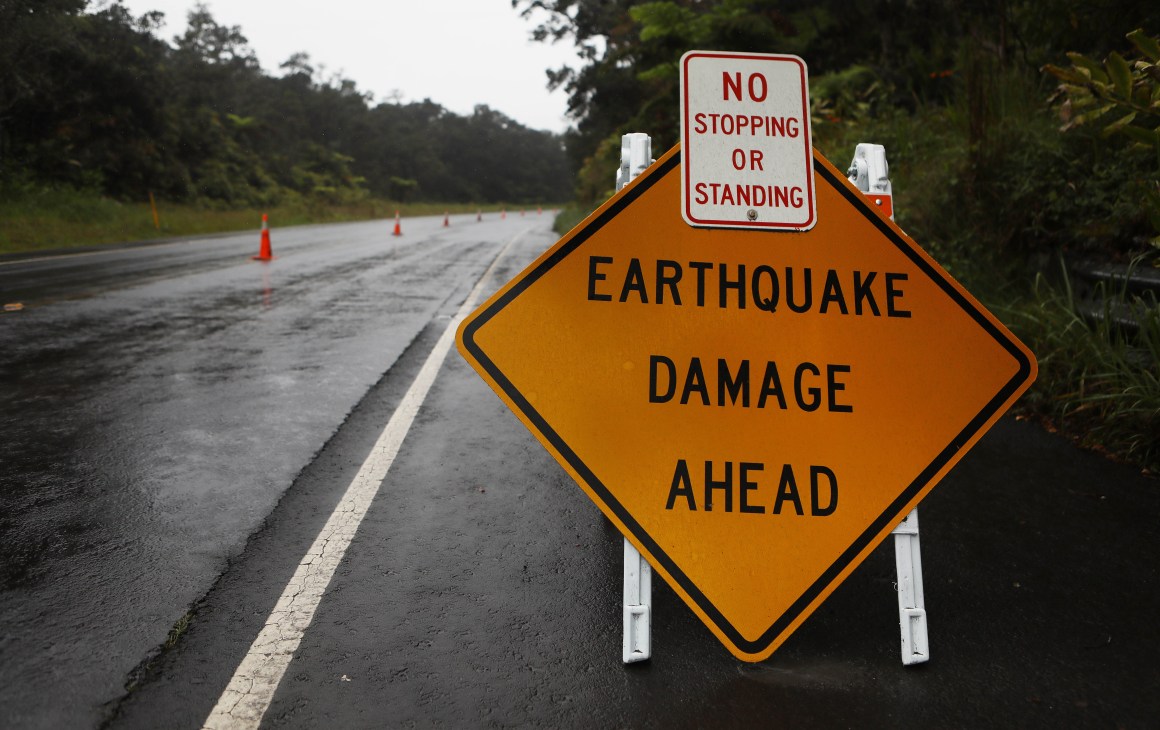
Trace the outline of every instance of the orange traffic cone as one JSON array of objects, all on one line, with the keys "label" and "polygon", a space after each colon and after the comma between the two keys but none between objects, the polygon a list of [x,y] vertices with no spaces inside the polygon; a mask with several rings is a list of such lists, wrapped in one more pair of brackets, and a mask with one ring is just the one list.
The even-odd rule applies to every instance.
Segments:
[{"label": "orange traffic cone", "polygon": [[402,236],[400,217],[399,211],[397,209],[396,214],[395,223],[393,233],[392,235],[397,236]]},{"label": "orange traffic cone", "polygon": [[501,209],[501,220],[506,219],[506,209]]},{"label": "orange traffic cone", "polygon": [[450,214],[445,211],[445,216],[443,224],[443,227],[449,227],[449,215]]},{"label": "orange traffic cone", "polygon": [[539,205],[537,208],[537,215],[541,215],[542,213],[542,209]]},{"label": "orange traffic cone", "polygon": [[269,261],[273,259],[270,237],[268,226],[268,218],[265,212],[262,216],[262,224],[260,242],[260,251],[258,255],[251,257],[252,260]]}]

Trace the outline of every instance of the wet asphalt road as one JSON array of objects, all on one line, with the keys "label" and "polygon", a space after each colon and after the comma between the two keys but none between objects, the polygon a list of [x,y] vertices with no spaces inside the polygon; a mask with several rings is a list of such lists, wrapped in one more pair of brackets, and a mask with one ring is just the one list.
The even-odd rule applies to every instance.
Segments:
[{"label": "wet asphalt road", "polygon": [[[1160,716],[1160,574],[1160,495],[1157,482],[1073,447],[1032,424],[1004,419],[920,507],[932,661],[909,669],[899,664],[893,553],[881,548],[767,661],[753,666],[735,661],[666,586],[655,587],[652,661],[625,668],[620,662],[620,538],[578,488],[455,353],[451,353],[266,712],[262,727],[1155,727]],[[243,260],[257,244],[254,235],[173,247],[192,273],[125,253],[125,282],[93,255],[101,291],[91,296],[65,272],[23,291],[28,309],[0,320],[4,444],[0,489],[5,571],[0,603],[0,725],[7,727],[201,727],[294,570],[462,299],[504,243],[529,226],[488,287],[493,290],[552,242],[546,220],[510,218],[440,230],[437,219],[413,222],[402,240],[387,237],[382,223],[274,231],[275,262],[267,266]],[[0,266],[5,301],[14,300],[12,266]],[[176,623],[184,629],[170,647],[159,649]]]},{"label": "wet asphalt road", "polygon": [[548,217],[511,216],[476,223],[471,215],[444,229],[441,218],[407,220],[402,238],[390,237],[392,221],[273,230],[275,260],[265,264],[248,259],[258,248],[258,233],[39,260],[9,261],[0,266],[0,298],[26,307],[0,318],[0,411],[4,437],[0,446],[0,586],[0,695],[0,726],[81,727],[94,724],[124,691],[127,678],[210,586],[360,399],[444,307],[458,304],[507,240],[526,228],[548,229]]}]

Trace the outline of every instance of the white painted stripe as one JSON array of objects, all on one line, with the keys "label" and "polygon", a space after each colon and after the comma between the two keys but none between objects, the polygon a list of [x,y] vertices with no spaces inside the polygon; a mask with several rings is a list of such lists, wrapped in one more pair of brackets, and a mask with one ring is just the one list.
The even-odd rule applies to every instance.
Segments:
[{"label": "white painted stripe", "polygon": [[[156,248],[182,246],[212,240],[214,238],[197,238],[177,241],[163,242],[148,244],[131,245],[92,251],[71,252],[40,256],[32,258],[17,258],[0,262],[0,266],[13,266],[21,264],[34,263],[64,259],[81,258],[104,255],[113,255],[130,251],[156,249]],[[242,231],[236,235],[245,235]]]},{"label": "white painted stripe", "polygon": [[203,726],[207,730],[238,730],[258,727],[329,584],[360,524],[386,476],[453,342],[458,325],[473,309],[499,262],[516,242],[526,234],[527,229],[509,240],[476,284],[438,341],[334,511],[310,548]]}]

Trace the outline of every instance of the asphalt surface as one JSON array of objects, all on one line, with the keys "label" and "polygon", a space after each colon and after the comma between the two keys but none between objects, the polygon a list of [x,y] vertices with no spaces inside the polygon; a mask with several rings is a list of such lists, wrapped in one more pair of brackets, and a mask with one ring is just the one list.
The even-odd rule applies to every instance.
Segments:
[{"label": "asphalt surface", "polygon": [[[931,662],[908,668],[899,662],[893,550],[885,544],[766,662],[738,663],[665,585],[655,584],[652,660],[627,667],[620,663],[620,536],[462,359],[449,355],[273,697],[262,727],[1155,727],[1160,717],[1159,483],[1025,423],[1003,419],[920,506]],[[0,319],[1,417],[5,428],[0,485],[4,579],[0,604],[0,725],[6,727],[201,727],[294,571],[467,292],[507,241],[529,226],[487,286],[493,291],[552,242],[546,220],[510,218],[440,230],[438,218],[416,222],[402,239],[389,239],[383,223],[274,231],[275,263],[248,262],[257,235],[173,246],[177,252],[204,247],[208,260],[189,254],[189,278],[163,261],[101,264],[103,253],[68,265],[100,272],[57,272],[44,281],[0,265],[4,301],[24,297],[30,306]]]},{"label": "asphalt surface", "polygon": [[273,230],[274,262],[257,263],[258,233],[66,256],[8,261],[0,266],[2,301],[24,303],[23,311],[0,314],[0,412],[4,436],[0,446],[0,542],[5,548],[0,570],[0,656],[0,726],[79,727],[96,724],[124,691],[127,679],[207,590],[344,418],[447,302],[461,300],[504,243],[523,229],[548,226],[547,215],[536,220],[514,216],[477,223],[466,215],[445,229],[440,218],[406,220],[403,237],[391,237],[392,221]]}]

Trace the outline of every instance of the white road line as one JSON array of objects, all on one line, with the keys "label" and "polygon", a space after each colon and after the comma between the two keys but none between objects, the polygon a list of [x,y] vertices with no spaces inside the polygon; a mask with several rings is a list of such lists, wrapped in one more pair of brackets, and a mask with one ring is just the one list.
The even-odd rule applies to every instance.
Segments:
[{"label": "white road line", "polygon": [[[121,253],[126,251],[145,250],[166,247],[182,246],[209,240],[214,240],[209,238],[197,238],[183,240],[109,248],[93,251],[72,252],[40,256],[32,258],[18,258],[4,261],[0,261],[0,267],[39,262],[88,257]],[[246,232],[239,232],[240,236]]]},{"label": "white road line", "polygon": [[431,352],[339,503],[305,556],[203,726],[207,730],[238,730],[258,727],[331,579],[388,472],[453,342],[458,324],[472,311],[497,265],[516,242],[526,234],[526,230],[509,240],[479,280]]}]

